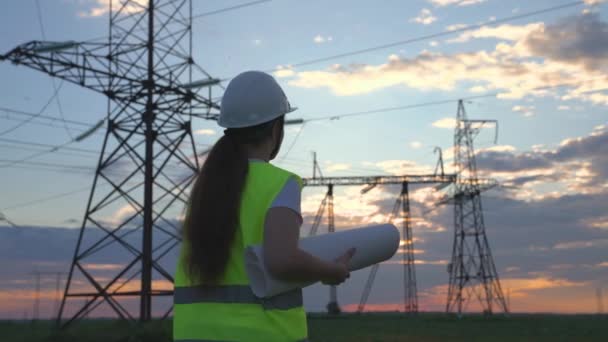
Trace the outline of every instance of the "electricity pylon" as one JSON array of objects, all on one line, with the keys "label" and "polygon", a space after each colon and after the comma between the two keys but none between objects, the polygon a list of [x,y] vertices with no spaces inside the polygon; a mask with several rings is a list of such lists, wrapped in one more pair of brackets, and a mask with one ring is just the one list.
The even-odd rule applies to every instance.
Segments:
[{"label": "electricity pylon", "polygon": [[454,193],[451,197],[451,201],[454,205],[454,237],[451,261],[448,266],[449,278],[449,283],[446,312],[456,312],[460,315],[471,299],[477,298],[485,314],[492,314],[496,308],[500,311],[508,313],[508,308],[502,290],[486,234],[482,207],[481,192],[495,186],[495,182],[487,183],[481,182],[477,175],[477,169],[473,144],[474,137],[478,134],[482,126],[487,123],[497,124],[496,120],[468,120],[462,99],[458,104],[457,121],[454,138],[455,171],[457,175]]},{"label": "electricity pylon", "polygon": [[[401,192],[395,203],[388,221],[391,223],[401,214],[402,226],[402,245],[403,287],[404,292],[403,301],[403,310],[407,313],[418,313],[417,283],[416,279],[414,249],[414,241],[411,223],[412,222],[409,195],[409,186],[408,182],[403,182]],[[357,311],[359,313],[363,312],[372,288],[373,283],[379,268],[379,264],[374,264],[371,269],[363,291]],[[363,194],[372,189],[371,184],[360,192]],[[439,180],[444,177],[443,172]],[[448,175],[447,179],[451,179]]]},{"label": "electricity pylon", "polygon": [[[321,222],[326,206],[328,210],[328,233],[335,231],[333,204],[333,192],[334,186],[349,186],[364,185],[365,187],[361,190],[362,194],[369,191],[378,185],[400,184],[402,188],[391,215],[390,222],[400,213],[403,220],[402,232],[403,248],[402,262],[403,266],[404,312],[413,313],[418,312],[418,304],[414,254],[413,235],[411,227],[411,215],[409,201],[409,184],[450,184],[456,182],[456,174],[430,174],[428,175],[375,176],[347,177],[316,177],[303,179],[304,186],[310,186],[314,187],[323,186],[328,188],[326,195],[322,201],[314,220],[309,235],[315,235]],[[357,311],[363,312],[380,264],[372,265]],[[337,289],[333,285],[330,289],[330,299],[327,305],[328,312],[334,314],[340,313],[340,308],[337,301]]]},{"label": "electricity pylon", "polygon": [[[107,96],[107,129],[56,323],[61,324],[63,315],[70,315],[64,326],[98,309],[101,315],[113,314],[123,319],[146,321],[152,319],[152,299],[173,295],[173,279],[163,263],[165,257],[180,241],[179,214],[187,201],[186,192],[200,166],[192,132],[192,118],[216,119],[219,106],[211,100],[211,87],[219,83],[195,64],[192,57],[192,5],[190,0],[150,0],[146,3],[134,0],[110,0],[108,43],[78,42],[47,42],[33,41],[19,46],[0,58],[35,69]],[[123,258],[126,263],[119,265],[103,264],[105,258],[111,254]],[[171,313],[171,300],[165,300],[168,309],[157,310],[165,317]],[[201,80],[193,81],[193,72],[200,74]]]}]

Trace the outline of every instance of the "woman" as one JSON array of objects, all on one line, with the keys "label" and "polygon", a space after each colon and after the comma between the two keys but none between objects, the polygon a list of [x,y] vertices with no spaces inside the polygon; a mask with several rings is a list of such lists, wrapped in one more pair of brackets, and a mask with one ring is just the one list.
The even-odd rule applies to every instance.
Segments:
[{"label": "woman", "polygon": [[251,291],[244,266],[243,254],[247,246],[263,243],[264,261],[269,272],[278,279],[289,281],[321,281],[326,284],[337,285],[349,277],[348,265],[355,250],[350,250],[334,262],[326,262],[298,249],[299,229],[302,223],[300,208],[301,179],[296,175],[268,163],[277,156],[283,139],[284,115],[294,110],[273,76],[261,72],[250,71],[239,75],[230,82],[222,99],[219,125],[227,129],[209,153],[192,190],[184,226],[183,243],[175,278],[174,315],[174,341],[298,341],[307,339],[306,315],[302,305],[302,289],[270,298],[257,298]]}]

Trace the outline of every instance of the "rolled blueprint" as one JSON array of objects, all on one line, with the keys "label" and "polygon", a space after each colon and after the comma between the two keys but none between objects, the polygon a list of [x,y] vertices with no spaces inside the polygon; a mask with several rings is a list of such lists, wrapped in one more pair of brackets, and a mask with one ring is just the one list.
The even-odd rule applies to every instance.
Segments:
[{"label": "rolled blueprint", "polygon": [[[401,238],[398,230],[393,224],[383,224],[304,238],[299,240],[299,248],[323,260],[330,261],[334,260],[343,254],[351,247],[356,248],[356,252],[350,262],[350,270],[355,271],[389,259],[396,253]],[[249,246],[245,252],[245,268],[248,275],[253,293],[257,296],[262,298],[271,297],[298,288],[303,288],[314,283],[302,283],[284,282],[273,277],[267,270],[264,263],[262,245]]]}]

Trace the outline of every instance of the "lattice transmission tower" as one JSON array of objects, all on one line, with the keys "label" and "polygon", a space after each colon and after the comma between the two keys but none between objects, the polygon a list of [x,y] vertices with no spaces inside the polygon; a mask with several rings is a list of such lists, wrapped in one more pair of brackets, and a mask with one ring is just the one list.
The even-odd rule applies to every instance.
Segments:
[{"label": "lattice transmission tower", "polygon": [[[361,191],[362,195],[379,185],[401,185],[401,191],[396,201],[389,219],[389,224],[398,219],[402,220],[401,235],[402,242],[403,292],[403,312],[416,313],[418,309],[417,283],[415,270],[414,247],[414,239],[411,224],[412,223],[409,196],[409,186],[413,184],[453,184],[456,180],[456,176],[452,174],[434,174],[387,176],[334,177],[317,177],[313,171],[313,178],[303,178],[304,187],[327,187],[327,192],[319,207],[308,235],[312,236],[316,234],[327,208],[327,215],[328,233],[335,232],[334,213],[334,186],[365,186]],[[369,275],[365,285],[357,311],[363,312],[372,288],[380,264],[376,264],[371,267]],[[338,303],[336,286],[330,286],[330,295],[327,309],[329,314],[339,314],[341,310]],[[314,168],[317,165],[315,157]]]},{"label": "lattice transmission tower", "polygon": [[[172,311],[173,277],[167,270],[170,266],[167,256],[180,242],[180,226],[178,218],[187,200],[186,193],[199,167],[197,148],[192,133],[192,118],[216,119],[219,107],[211,99],[211,88],[219,83],[194,63],[192,56],[192,5],[190,0],[109,0],[109,37],[106,43],[84,42],[49,42],[33,41],[19,46],[0,58],[35,69],[107,96],[107,128],[59,312],[57,323],[64,326],[97,310],[103,316],[117,316],[123,319],[147,321],[154,315],[165,317]],[[107,265],[118,256],[126,263],[119,265]]]},{"label": "lattice transmission tower", "polygon": [[[401,244],[401,248],[403,272],[403,308],[404,312],[414,314],[418,312],[418,305],[417,284],[415,267],[414,244],[414,240],[412,228],[412,219],[409,195],[409,182],[405,181],[401,183],[401,191],[394,205],[388,221],[392,223],[399,218],[401,219],[402,229],[401,233],[402,239]],[[374,264],[371,268],[357,310],[358,314],[363,312],[371,291],[380,264]],[[439,176],[435,173],[438,181],[445,181],[455,177],[453,175],[445,177],[443,173]],[[375,184],[371,184],[360,191],[363,194],[375,187]]]},{"label": "lattice transmission tower", "polygon": [[451,201],[454,205],[454,237],[451,261],[448,266],[449,278],[449,284],[446,311],[461,314],[472,299],[477,299],[484,313],[492,314],[496,309],[508,314],[508,309],[500,283],[486,234],[484,218],[482,209],[481,192],[495,186],[495,182],[486,183],[478,179],[473,140],[485,123],[497,124],[496,120],[468,120],[462,99],[458,104],[457,120],[454,138],[455,171],[457,175],[457,179]]}]

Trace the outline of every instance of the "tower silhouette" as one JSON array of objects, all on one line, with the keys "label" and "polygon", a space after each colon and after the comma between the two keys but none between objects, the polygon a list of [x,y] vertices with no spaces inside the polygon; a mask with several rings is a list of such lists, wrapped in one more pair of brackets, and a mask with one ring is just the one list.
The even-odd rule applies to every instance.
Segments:
[{"label": "tower silhouette", "polygon": [[449,278],[449,284],[446,311],[461,314],[471,299],[477,298],[485,314],[492,314],[496,309],[508,313],[508,308],[502,290],[486,234],[482,207],[481,192],[496,184],[481,182],[478,177],[473,140],[484,123],[497,123],[493,120],[468,120],[463,102],[461,99],[458,104],[457,120],[454,137],[455,173],[458,175],[452,200],[454,207],[454,237],[451,261],[448,266]]}]

